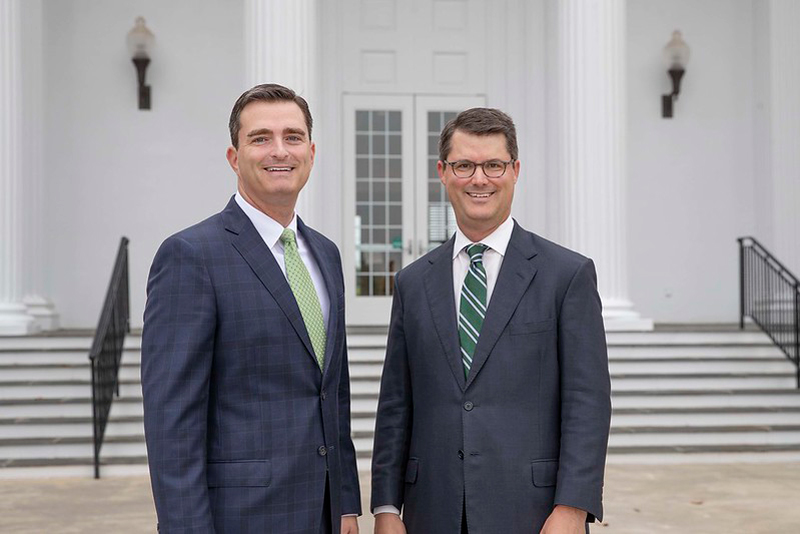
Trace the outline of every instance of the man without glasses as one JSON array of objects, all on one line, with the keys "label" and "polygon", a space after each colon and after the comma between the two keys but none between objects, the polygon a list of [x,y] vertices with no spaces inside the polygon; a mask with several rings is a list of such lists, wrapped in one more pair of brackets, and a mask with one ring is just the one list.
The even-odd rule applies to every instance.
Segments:
[{"label": "man without glasses", "polygon": [[230,116],[231,145],[226,156],[238,179],[238,190],[223,211],[167,239],[156,254],[149,277],[142,343],[142,376],[145,430],[153,492],[161,533],[237,533],[356,534],[360,502],[355,453],[350,434],[350,396],[345,334],[343,281],[339,251],[331,241],[305,225],[294,213],[297,197],[310,175],[316,150],[311,138],[312,120],[306,101],[284,86],[267,83],[250,89],[239,97]]}]

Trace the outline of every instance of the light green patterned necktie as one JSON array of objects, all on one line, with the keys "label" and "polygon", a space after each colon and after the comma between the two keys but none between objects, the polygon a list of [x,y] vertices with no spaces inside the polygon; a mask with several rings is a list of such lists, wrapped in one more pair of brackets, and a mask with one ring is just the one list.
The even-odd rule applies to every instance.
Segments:
[{"label": "light green patterned necktie", "polygon": [[467,247],[467,253],[470,257],[470,264],[466,274],[461,293],[459,315],[458,321],[462,360],[465,376],[468,377],[472,364],[473,357],[487,309],[487,277],[483,262],[483,255],[488,246],[478,242]]},{"label": "light green patterned necktie", "polygon": [[286,227],[282,233],[280,239],[284,247],[284,259],[287,278],[299,308],[312,344],[318,364],[322,371],[324,365],[324,356],[326,344],[326,335],[323,316],[319,299],[310,275],[299,254],[294,231]]}]

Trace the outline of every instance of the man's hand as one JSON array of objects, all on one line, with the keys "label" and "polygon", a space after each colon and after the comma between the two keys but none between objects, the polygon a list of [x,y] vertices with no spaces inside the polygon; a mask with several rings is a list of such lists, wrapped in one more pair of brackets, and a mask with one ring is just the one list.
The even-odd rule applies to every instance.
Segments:
[{"label": "man's hand", "polygon": [[380,513],[375,516],[375,534],[406,534],[406,529],[404,524],[400,518],[400,516],[394,513]]},{"label": "man's hand", "polygon": [[587,514],[584,510],[564,505],[557,505],[552,512],[546,521],[542,529],[540,534],[585,534],[585,525]]},{"label": "man's hand", "polygon": [[341,534],[358,534],[358,525],[356,516],[343,516],[341,519]]}]

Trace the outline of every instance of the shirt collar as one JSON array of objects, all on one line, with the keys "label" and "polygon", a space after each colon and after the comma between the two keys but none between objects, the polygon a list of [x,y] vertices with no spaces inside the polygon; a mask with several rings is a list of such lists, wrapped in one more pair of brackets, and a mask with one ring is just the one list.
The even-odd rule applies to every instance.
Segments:
[{"label": "shirt collar", "polygon": [[[512,233],[514,224],[513,220],[510,216],[490,234],[480,241],[491,249],[503,256],[505,255]],[[453,260],[466,247],[474,242],[465,236],[461,230],[457,227],[453,255]]]},{"label": "shirt collar", "polygon": [[[253,206],[244,199],[237,190],[234,199],[250,220],[265,243],[272,250],[279,241],[284,228],[281,224]],[[290,223],[286,228],[292,229],[297,237],[297,217],[295,212]]]}]

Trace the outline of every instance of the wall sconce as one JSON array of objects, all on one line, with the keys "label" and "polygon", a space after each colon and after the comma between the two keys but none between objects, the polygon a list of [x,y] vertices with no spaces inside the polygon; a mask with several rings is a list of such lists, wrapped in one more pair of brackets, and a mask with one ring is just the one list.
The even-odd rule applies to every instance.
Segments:
[{"label": "wall sconce", "polygon": [[150,86],[145,84],[145,78],[146,70],[150,62],[149,52],[151,51],[154,40],[154,34],[145,26],[145,21],[143,17],[138,17],[133,28],[127,35],[127,44],[132,56],[132,60],[136,68],[138,84],[138,106],[140,110],[147,110],[151,109]]},{"label": "wall sconce", "polygon": [[664,48],[663,55],[672,83],[672,91],[670,94],[662,95],[662,118],[673,118],[673,102],[678,98],[681,80],[685,72],[685,68],[690,56],[690,51],[688,45],[684,42],[680,31],[675,30],[672,35],[671,39]]}]

